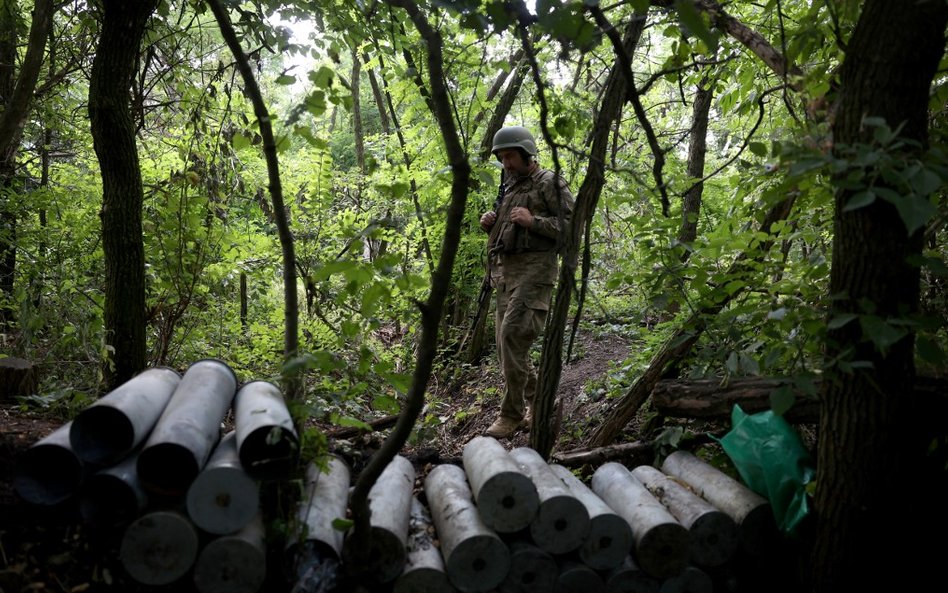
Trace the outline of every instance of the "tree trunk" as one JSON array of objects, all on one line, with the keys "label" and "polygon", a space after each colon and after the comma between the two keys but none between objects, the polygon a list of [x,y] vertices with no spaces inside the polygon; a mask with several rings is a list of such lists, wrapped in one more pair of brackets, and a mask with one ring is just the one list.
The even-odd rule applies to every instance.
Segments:
[{"label": "tree trunk", "polygon": [[[609,74],[603,102],[587,144],[590,148],[589,164],[585,178],[578,192],[575,206],[565,240],[554,304],[545,328],[535,405],[535,415],[530,437],[530,446],[546,459],[550,454],[557,436],[554,424],[554,404],[562,367],[561,357],[565,327],[568,316],[572,292],[575,288],[575,271],[579,246],[585,229],[594,212],[605,181],[604,172],[609,136],[613,121],[617,118],[627,95],[627,82],[617,64]],[[645,24],[645,19],[633,18],[628,24],[623,35],[622,43],[627,55],[632,55]]]},{"label": "tree trunk", "polygon": [[130,87],[146,22],[158,4],[157,0],[130,3],[117,0],[104,0],[102,30],[92,68],[89,93],[89,113],[94,146],[102,174],[103,194],[101,216],[106,278],[105,297],[105,321],[106,343],[113,346],[112,365],[105,364],[105,375],[110,386],[116,386],[126,381],[145,367],[145,316],[144,251],[142,233],[143,188],[136,144],[135,128],[130,109]]},{"label": "tree trunk", "polygon": [[[812,571],[815,591],[883,590],[896,585],[899,590],[916,590],[940,572],[941,559],[930,542],[944,536],[944,499],[931,505],[942,492],[930,486],[924,491],[905,486],[918,480],[926,454],[926,435],[916,427],[920,412],[913,409],[914,335],[910,331],[880,348],[863,334],[873,337],[873,324],[904,320],[918,310],[920,271],[911,260],[922,252],[922,232],[908,233],[895,205],[880,198],[865,207],[843,211],[858,189],[842,183],[835,196],[834,237],[830,292],[834,297],[829,322],[851,315],[856,317],[846,324],[831,324],[827,344],[827,361],[836,361],[831,379],[822,383],[822,409],[816,484],[817,529]],[[866,117],[883,118],[892,130],[904,125],[900,136],[917,144],[904,145],[896,157],[911,163],[928,144],[927,111],[930,87],[944,48],[948,6],[943,2],[894,3],[881,0],[867,0],[848,46],[848,53],[840,73],[840,90],[832,136],[840,157],[843,146],[871,142],[876,128],[866,124]],[[878,545],[880,541],[897,542],[903,557],[910,557],[916,570],[894,571],[891,547]],[[904,187],[896,189],[903,200],[912,199]],[[878,184],[891,183],[893,176],[879,177]],[[866,570],[871,567],[893,567],[890,571]],[[888,325],[889,331],[911,325]],[[935,475],[944,478],[944,467]]]},{"label": "tree trunk", "polygon": [[707,132],[710,108],[713,95],[712,85],[706,75],[696,89],[693,105],[693,116],[687,165],[687,172],[690,177],[696,180],[695,184],[687,190],[683,198],[681,218],[681,224],[678,235],[678,242],[688,246],[682,254],[681,258],[684,263],[689,257],[691,252],[690,245],[695,239],[697,235],[697,223],[700,212],[702,198],[704,169],[707,144]]},{"label": "tree trunk", "polygon": [[[52,0],[36,0],[34,7],[28,44],[19,75],[15,73],[14,66],[17,62],[17,21],[19,17],[19,5],[15,0],[10,0],[0,5],[0,193],[12,188],[16,171],[16,158],[23,129],[28,116],[32,98],[41,68],[46,41],[52,23],[53,5]],[[0,204],[0,300],[0,331],[15,317],[14,283],[16,264],[16,237],[18,217],[17,206],[7,197]]]}]

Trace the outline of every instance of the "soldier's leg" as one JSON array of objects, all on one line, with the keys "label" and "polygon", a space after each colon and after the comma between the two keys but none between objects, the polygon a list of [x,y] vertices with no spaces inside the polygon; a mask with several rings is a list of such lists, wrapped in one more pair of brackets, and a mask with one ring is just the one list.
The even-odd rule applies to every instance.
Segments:
[{"label": "soldier's leg", "polygon": [[531,382],[535,391],[536,380],[530,354],[532,345],[542,329],[547,311],[529,308],[524,301],[514,293],[508,301],[506,311],[501,328],[501,337],[504,353],[502,369],[506,380],[506,388],[501,407],[501,416],[517,420],[523,419],[525,411],[525,398],[527,387]]}]

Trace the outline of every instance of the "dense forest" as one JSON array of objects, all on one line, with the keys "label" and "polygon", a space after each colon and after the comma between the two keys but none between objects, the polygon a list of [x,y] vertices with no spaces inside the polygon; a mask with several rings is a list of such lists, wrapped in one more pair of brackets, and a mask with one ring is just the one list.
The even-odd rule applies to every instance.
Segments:
[{"label": "dense forest", "polygon": [[480,214],[491,209],[501,177],[490,140],[506,124],[533,129],[543,166],[561,174],[577,199],[564,241],[556,294],[535,358],[542,371],[530,445],[547,457],[560,439],[554,411],[560,372],[581,327],[609,328],[637,345],[598,387],[602,414],[580,440],[593,447],[619,442],[660,379],[733,381],[748,377],[779,377],[769,405],[780,414],[807,401],[819,407],[811,576],[813,592],[927,583],[944,547],[929,542],[943,534],[947,436],[943,396],[919,396],[918,378],[943,376],[948,348],[946,25],[945,1],[767,0],[759,2],[697,0],[559,1],[444,0],[233,2],[4,0],[0,5],[0,311],[4,356],[28,360],[40,370],[38,386],[18,402],[64,420],[149,366],[183,367],[210,356],[227,362],[242,380],[265,379],[280,385],[301,431],[304,460],[326,452],[326,434],[311,426],[362,427],[383,415],[400,417],[354,485],[355,517],[386,462],[409,440],[444,421],[431,378],[447,384],[492,354],[493,331]]}]

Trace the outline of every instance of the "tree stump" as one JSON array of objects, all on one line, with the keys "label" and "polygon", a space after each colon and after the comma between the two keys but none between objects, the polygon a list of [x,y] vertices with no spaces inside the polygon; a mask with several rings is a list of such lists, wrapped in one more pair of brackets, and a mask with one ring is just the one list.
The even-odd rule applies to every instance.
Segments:
[{"label": "tree stump", "polygon": [[0,401],[11,399],[15,396],[20,396],[37,394],[39,385],[37,367],[30,361],[16,357],[0,358]]}]

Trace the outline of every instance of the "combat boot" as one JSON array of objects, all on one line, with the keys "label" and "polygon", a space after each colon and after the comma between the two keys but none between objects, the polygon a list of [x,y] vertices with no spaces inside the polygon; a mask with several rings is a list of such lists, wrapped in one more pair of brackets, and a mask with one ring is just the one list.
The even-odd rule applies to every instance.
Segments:
[{"label": "combat boot", "polygon": [[505,438],[510,436],[520,427],[520,421],[507,417],[501,416],[485,431],[484,435],[496,438]]}]

